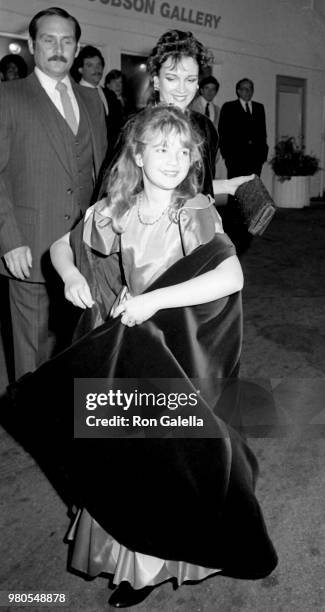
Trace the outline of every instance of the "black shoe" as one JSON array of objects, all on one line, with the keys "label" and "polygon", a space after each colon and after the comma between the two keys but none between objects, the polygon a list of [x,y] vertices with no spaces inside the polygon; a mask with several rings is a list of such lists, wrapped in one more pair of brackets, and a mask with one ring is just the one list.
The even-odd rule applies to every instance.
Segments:
[{"label": "black shoe", "polygon": [[143,601],[151,592],[154,588],[154,586],[147,586],[140,589],[135,589],[127,582],[123,580],[117,587],[109,599],[109,604],[116,608],[123,608],[132,606],[137,604]]}]

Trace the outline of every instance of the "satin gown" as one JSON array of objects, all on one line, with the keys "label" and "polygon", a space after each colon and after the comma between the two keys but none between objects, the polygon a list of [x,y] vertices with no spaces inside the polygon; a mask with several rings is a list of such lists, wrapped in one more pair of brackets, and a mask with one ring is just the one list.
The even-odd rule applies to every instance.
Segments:
[{"label": "satin gown", "polygon": [[[71,563],[72,567],[93,577],[101,573],[113,573],[113,582],[117,584],[126,580],[136,589],[149,585],[154,585],[174,577],[179,585],[186,580],[200,580],[220,570],[216,568],[208,568],[181,561],[165,560],[128,549],[107,533],[89,513],[85,508],[77,516],[73,524],[68,537],[74,541],[73,553]],[[141,294],[167,269],[184,256],[183,252],[178,224],[170,220],[166,213],[156,225],[143,225],[139,220],[136,205],[129,212],[125,228],[121,236],[120,247],[122,264],[127,288],[132,295]],[[212,205],[209,211],[216,232],[222,232],[222,227],[220,217]]]},{"label": "satin gown", "polygon": [[[124,232],[120,236],[112,230],[111,221],[105,214],[105,202],[99,203],[90,209],[86,219],[72,231],[70,237],[77,265],[89,282],[96,305],[84,312],[72,346],[17,383],[13,392],[21,423],[25,420],[50,463],[48,472],[56,478],[57,486],[63,483],[81,510],[70,534],[74,541],[73,567],[94,576],[104,571],[113,574],[116,583],[126,579],[136,588],[159,583],[173,575],[180,583],[186,579],[197,580],[220,570],[227,576],[255,579],[267,576],[277,564],[277,556],[267,532],[262,513],[255,495],[257,461],[245,442],[233,427],[238,425],[237,385],[242,333],[242,312],[240,292],[205,304],[159,311],[147,321],[130,328],[108,315],[125,282],[131,292],[138,293],[175,285],[215,269],[223,261],[236,253],[231,242],[222,231],[219,218],[212,203],[207,197],[200,195],[184,203],[174,222],[166,215],[154,226],[141,225],[135,207],[130,210]],[[165,428],[160,437],[149,438],[145,430],[140,438],[137,432],[127,431],[126,436],[113,439],[98,435],[82,437],[75,436],[74,425],[79,416],[84,423],[85,405],[76,401],[74,379],[127,379],[148,380],[161,378],[181,380],[188,390],[193,390],[193,378],[206,382],[194,414],[206,424],[204,431],[194,428],[192,438],[185,429],[171,430]],[[158,419],[165,409],[155,407],[155,415]]]}]

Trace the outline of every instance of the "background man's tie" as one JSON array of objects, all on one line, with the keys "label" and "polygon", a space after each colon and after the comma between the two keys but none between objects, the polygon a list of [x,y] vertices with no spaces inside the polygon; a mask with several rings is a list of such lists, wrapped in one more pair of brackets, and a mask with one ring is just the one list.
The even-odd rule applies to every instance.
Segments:
[{"label": "background man's tie", "polygon": [[205,110],[205,114],[209,119],[210,117],[209,103],[209,101],[206,105]]},{"label": "background man's tie", "polygon": [[252,115],[251,114],[250,108],[248,103],[246,101],[245,105],[245,109],[248,114],[248,115]]},{"label": "background man's tie", "polygon": [[77,120],[75,115],[70,97],[68,93],[66,84],[60,81],[56,85],[56,89],[59,91],[62,105],[65,118],[69,126],[74,134],[75,135],[77,134],[78,128]]}]

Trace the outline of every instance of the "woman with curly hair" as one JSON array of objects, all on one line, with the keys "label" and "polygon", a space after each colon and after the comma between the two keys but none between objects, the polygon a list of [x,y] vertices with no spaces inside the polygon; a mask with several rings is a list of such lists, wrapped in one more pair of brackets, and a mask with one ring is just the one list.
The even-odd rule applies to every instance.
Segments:
[{"label": "woman with curly hair", "polygon": [[[187,114],[194,129],[199,133],[203,143],[202,155],[203,159],[203,165],[200,178],[201,184],[201,191],[206,195],[228,194],[233,195],[242,181],[238,178],[227,180],[213,180],[218,144],[218,136],[213,124],[207,117],[189,108],[197,92],[200,74],[213,62],[213,55],[203,44],[198,41],[192,33],[179,30],[169,30],[161,36],[149,56],[147,62],[147,70],[150,76],[153,89],[153,94],[149,102],[154,105],[161,103],[172,104],[178,107]],[[107,192],[107,183],[110,170],[124,141],[123,134],[114,153],[110,149],[103,165],[95,193],[95,199],[101,199]]]},{"label": "woman with curly hair", "polygon": [[153,88],[153,103],[161,102],[174,104],[183,110],[188,112],[190,120],[194,128],[200,133],[204,144],[203,153],[204,169],[202,178],[203,182],[202,192],[213,196],[214,192],[224,192],[226,186],[217,183],[213,184],[213,180],[216,156],[218,147],[218,135],[211,121],[206,116],[189,109],[198,89],[199,78],[202,73],[213,61],[213,54],[197,40],[191,32],[185,32],[178,30],[170,30],[161,36],[148,58],[147,63],[147,69],[150,75]]},{"label": "woman with curly hair", "polygon": [[25,61],[21,56],[13,54],[9,54],[0,59],[0,80],[6,81],[10,81],[26,77],[28,72],[27,65]]}]

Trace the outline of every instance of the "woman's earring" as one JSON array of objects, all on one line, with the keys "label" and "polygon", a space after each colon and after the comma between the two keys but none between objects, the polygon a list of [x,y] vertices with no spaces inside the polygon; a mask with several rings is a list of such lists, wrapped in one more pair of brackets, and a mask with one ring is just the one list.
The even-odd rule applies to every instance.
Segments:
[{"label": "woman's earring", "polygon": [[135,159],[136,163],[138,167],[143,167],[143,163],[142,158],[140,154],[136,154]]},{"label": "woman's earring", "polygon": [[153,79],[153,87],[155,92],[158,92],[160,88],[159,85],[159,80],[157,76],[156,75]]}]

